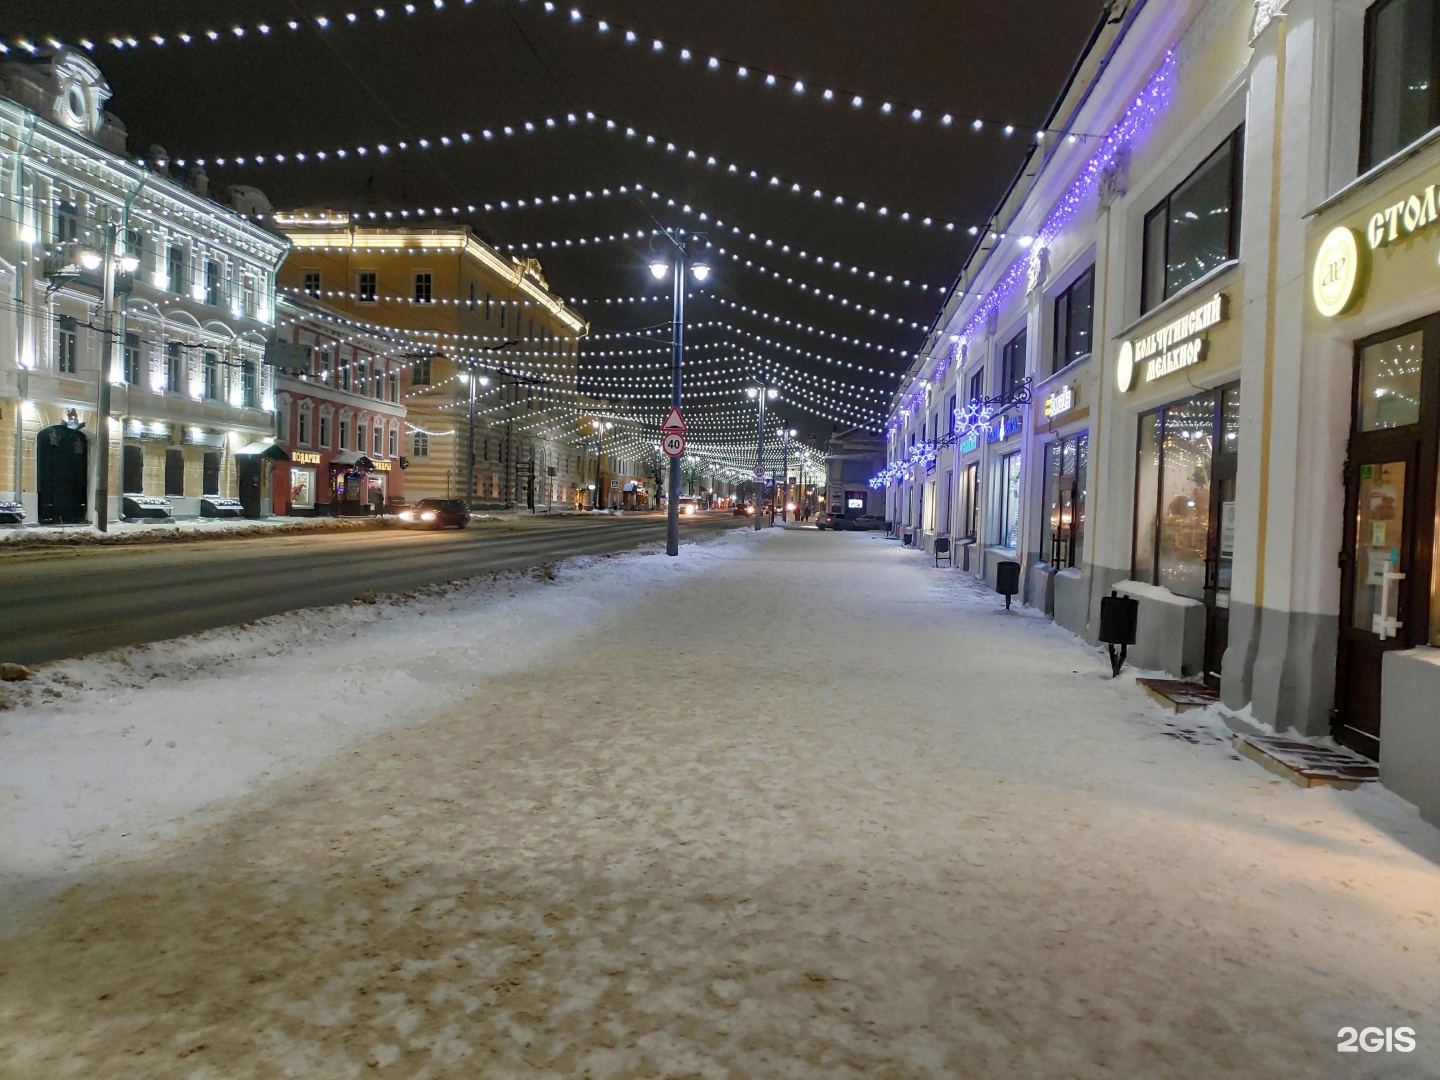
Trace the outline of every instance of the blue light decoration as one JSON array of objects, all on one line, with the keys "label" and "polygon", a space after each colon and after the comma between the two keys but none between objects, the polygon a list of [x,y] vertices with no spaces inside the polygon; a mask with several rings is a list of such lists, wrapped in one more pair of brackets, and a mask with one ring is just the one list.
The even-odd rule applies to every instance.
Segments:
[{"label": "blue light decoration", "polygon": [[[1160,65],[1104,138],[1036,232],[1033,245],[1009,267],[996,285],[984,296],[936,371],[935,381],[939,382],[953,357],[979,335],[991,314],[997,313],[1007,304],[1017,287],[1023,287],[1044,252],[1094,194],[1101,179],[1133,145],[1147,134],[1156,118],[1167,108],[1174,88],[1176,64],[1174,50],[1167,50]],[[1013,430],[990,437],[994,429],[987,426],[996,414],[982,416],[969,410],[995,402],[971,402],[964,411],[956,411],[957,431],[934,444],[923,444],[938,452],[938,446],[967,441],[983,429],[989,442],[1008,437],[1020,428],[1018,414],[1000,421],[999,431],[1014,424]],[[907,458],[894,462],[870,481],[871,488],[885,487],[903,480],[914,466],[916,446]],[[901,427],[911,413],[924,407],[923,392],[913,394],[901,411]],[[1024,402],[1014,399],[1001,407],[1000,412],[1029,401],[1028,380]]]}]

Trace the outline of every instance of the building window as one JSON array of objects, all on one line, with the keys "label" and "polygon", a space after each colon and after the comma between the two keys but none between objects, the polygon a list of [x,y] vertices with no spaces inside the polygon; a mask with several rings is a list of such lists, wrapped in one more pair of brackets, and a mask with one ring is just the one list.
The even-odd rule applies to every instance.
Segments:
[{"label": "building window", "polygon": [[143,264],[144,249],[143,234],[139,229],[127,229],[125,233],[124,248],[123,253],[136,259],[137,263],[137,274]]},{"label": "building window", "polygon": [[469,284],[469,308],[473,310],[475,308],[477,299],[477,284],[472,280]]},{"label": "building window", "polygon": [[1019,392],[1025,377],[1027,333],[1023,330],[1002,347],[997,396],[1007,398]]},{"label": "building window", "polygon": [[358,301],[368,303],[378,302],[378,271],[368,270],[370,271],[360,271],[358,277]]},{"label": "building window", "polygon": [[362,395],[367,393],[368,373],[368,365],[365,361],[357,359],[354,363],[355,371],[355,391]]},{"label": "building window", "polygon": [[969,384],[970,402],[978,402],[984,399],[984,371],[983,367],[973,373],[970,379]]},{"label": "building window", "polygon": [[78,331],[76,318],[65,315],[59,315],[56,320],[55,349],[56,372],[74,375],[77,371],[77,353]]},{"label": "building window", "polygon": [[321,350],[318,352],[317,367],[317,371],[320,381],[326,383],[330,382],[332,370],[332,360],[330,350]]},{"label": "building window", "polygon": [[428,451],[429,437],[427,432],[416,430],[412,432],[412,441],[411,456],[418,458],[428,457]]},{"label": "building window", "polygon": [[507,312],[507,301],[503,299],[500,303],[500,326],[503,330],[506,326]]},{"label": "building window", "polygon": [[165,388],[168,393],[183,393],[183,374],[184,364],[181,343],[172,341],[167,344],[166,353],[166,367]]},{"label": "building window", "polygon": [[123,367],[124,381],[131,386],[139,385],[140,381],[141,357],[140,344],[138,334],[131,332],[126,332],[124,340]]},{"label": "building window", "polygon": [[492,317],[492,295],[488,290],[485,299],[485,317],[487,321]]},{"label": "building window", "polygon": [[384,449],[383,442],[383,428],[378,422],[373,426],[371,439],[372,445],[372,457],[377,458],[383,456]]},{"label": "building window", "polygon": [[413,386],[429,386],[431,382],[431,359],[427,357],[413,361],[411,369],[411,380]]},{"label": "building window", "polygon": [[79,231],[79,213],[77,205],[71,201],[63,201],[56,205],[55,220],[55,243],[60,244],[73,242],[78,239]]},{"label": "building window", "polygon": [[1361,173],[1398,152],[1440,124],[1440,51],[1435,38],[1437,24],[1435,0],[1380,0],[1367,10],[1365,31],[1364,114],[1362,119],[1360,169]]},{"label": "building window", "polygon": [[387,372],[388,400],[392,403],[399,403],[399,375],[396,369],[392,368]]},{"label": "building window", "polygon": [[388,456],[392,458],[398,456],[398,428],[391,426],[388,432]]},{"label": "building window", "polygon": [[414,298],[417,303],[429,303],[433,302],[432,281],[432,274],[428,272],[417,272],[414,277]]},{"label": "building window", "polygon": [[306,270],[303,275],[303,289],[306,294],[314,298],[319,298],[321,289],[321,276],[319,270]]},{"label": "building window", "polygon": [[300,508],[313,508],[314,504],[315,481],[316,473],[315,469],[300,468],[292,466],[290,470],[290,506]]},{"label": "building window", "polygon": [[1237,129],[1186,179],[1145,216],[1143,248],[1142,311],[1149,310],[1238,254],[1242,142],[1244,129]]},{"label": "building window", "polygon": [[949,409],[948,434],[952,436],[956,435],[956,430],[957,394],[951,394],[949,400]]},{"label": "building window", "polygon": [[331,423],[331,418],[329,414],[323,412],[319,415],[318,422],[318,440],[321,447],[327,449],[331,447],[330,431]]},{"label": "building window", "polygon": [[1056,298],[1054,309],[1054,333],[1051,372],[1058,371],[1092,352],[1091,338],[1093,315],[1094,270],[1092,265]]},{"label": "building window", "polygon": [[310,443],[310,419],[311,409],[303,405],[297,409],[296,420],[297,445],[308,447]]},{"label": "building window", "polygon": [[367,448],[367,435],[368,429],[365,422],[361,421],[357,423],[356,429],[355,450],[360,453],[365,453]]},{"label": "building window", "polygon": [[350,391],[352,386],[352,364],[341,363],[338,370],[339,378],[339,388],[346,391]]},{"label": "building window", "polygon": [[207,351],[204,357],[204,379],[203,396],[209,400],[217,400],[221,395],[221,376],[219,355],[215,352]]},{"label": "building window", "polygon": [[211,260],[205,263],[205,302],[212,306],[218,306],[222,303],[220,265],[217,261]]},{"label": "building window", "polygon": [[283,445],[289,441],[289,406],[280,406],[275,410],[276,420],[276,441]]},{"label": "building window", "polygon": [[244,407],[255,409],[258,405],[258,382],[256,368],[254,361],[244,360],[241,365],[242,395],[242,403]]},{"label": "building window", "polygon": [[1006,455],[1001,460],[1000,521],[999,546],[1017,550],[1019,546],[1020,522],[1021,453],[1017,451]]},{"label": "building window", "polygon": [[[1229,552],[1213,552],[1212,512],[1225,518],[1227,501],[1233,505],[1233,480],[1212,483],[1218,455],[1238,454],[1239,386],[1234,385],[1183,400],[1141,416],[1137,450],[1135,531],[1132,564],[1133,579],[1162,586],[1178,594],[1203,599],[1208,569],[1215,567],[1228,590]],[[1212,494],[1217,496],[1218,508],[1212,506]],[[1217,447],[1217,432],[1224,433]]]},{"label": "building window", "polygon": [[339,420],[338,429],[338,445],[341,450],[346,449],[348,444],[350,429],[348,417],[342,415]]},{"label": "building window", "polygon": [[185,279],[185,253],[183,247],[178,244],[173,244],[168,248],[167,257],[168,287],[171,293],[181,294],[187,291],[187,283]]},{"label": "building window", "polygon": [[165,471],[165,496],[184,496],[185,492],[184,478],[185,470],[184,453],[182,449],[173,447],[166,450]]}]

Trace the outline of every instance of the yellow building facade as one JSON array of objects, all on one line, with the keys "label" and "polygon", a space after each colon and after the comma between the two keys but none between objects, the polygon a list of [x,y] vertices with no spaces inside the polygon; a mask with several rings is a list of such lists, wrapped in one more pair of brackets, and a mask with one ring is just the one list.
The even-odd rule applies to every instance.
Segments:
[{"label": "yellow building facade", "polygon": [[474,504],[496,506],[573,505],[585,484],[577,389],[579,341],[588,334],[588,324],[549,290],[537,259],[519,260],[498,253],[464,225],[392,228],[361,225],[345,212],[313,211],[276,215],[276,226],[291,239],[292,249],[278,276],[280,291],[315,297],[355,321],[357,332],[372,326],[394,331],[407,340],[408,371],[404,380],[406,495],[412,501],[428,497],[465,498],[471,440],[471,395],[473,390]]}]

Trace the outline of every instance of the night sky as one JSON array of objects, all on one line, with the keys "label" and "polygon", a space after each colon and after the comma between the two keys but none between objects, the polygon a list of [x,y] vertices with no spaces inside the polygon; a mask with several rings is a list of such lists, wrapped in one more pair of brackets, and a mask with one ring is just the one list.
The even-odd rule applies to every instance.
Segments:
[{"label": "night sky", "polygon": [[[542,0],[416,0],[416,15],[335,0],[60,3],[9,0],[6,40],[134,35],[140,48],[93,53],[115,92],[109,108],[127,124],[136,154],[162,144],[174,158],[274,154],[477,132],[589,110],[704,154],[805,185],[804,197],[684,161],[592,127],[406,154],[379,161],[210,168],[212,189],[236,183],[256,185],[279,207],[332,206],[351,210],[467,205],[638,183],[774,240],[772,250],[711,228],[710,239],[797,278],[929,327],[973,240],[898,219],[899,211],[982,226],[1022,161],[1104,6],[1101,0],[598,0],[580,5],[613,28],[570,22],[568,2],[546,15]],[[691,324],[722,318],[754,333],[884,373],[839,369],[753,340],[727,339],[764,349],[787,366],[877,389],[868,403],[882,411],[923,332],[868,317],[712,257],[711,288],[736,303],[910,353],[859,349],[695,299],[686,313]],[[551,288],[575,303],[597,334],[665,322],[669,306],[598,304],[601,299],[668,291],[649,279],[647,241],[540,253]],[[607,234],[696,221],[625,197],[467,218],[496,245]],[[329,30],[158,48],[144,40],[266,22],[279,26],[303,16],[329,16]],[[659,381],[665,360],[651,356],[586,361],[584,389],[616,393],[607,364],[652,362]],[[740,374],[707,382],[699,350],[693,386],[743,413]],[[779,416],[820,441],[831,421],[782,403]],[[891,210],[888,220],[808,194],[816,187]],[[732,65],[706,69],[709,55],[776,72],[789,80],[739,79]],[[866,270],[933,286],[929,292],[866,280]],[[697,345],[726,339],[698,325],[687,343]],[[781,242],[812,252],[807,263],[778,252]],[[813,264],[814,253],[844,262],[840,272]],[[342,22],[346,10],[367,11],[354,27]],[[594,342],[594,352],[641,343]],[[907,103],[882,117],[879,101]],[[819,93],[831,87],[837,99],[825,104]]]}]

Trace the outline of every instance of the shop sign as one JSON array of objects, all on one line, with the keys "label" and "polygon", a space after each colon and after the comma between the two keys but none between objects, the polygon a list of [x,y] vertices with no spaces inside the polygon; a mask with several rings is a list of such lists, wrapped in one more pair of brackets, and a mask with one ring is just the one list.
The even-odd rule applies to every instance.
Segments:
[{"label": "shop sign", "polygon": [[1367,224],[1367,239],[1372,250],[1391,244],[1435,223],[1437,218],[1436,185],[1431,184],[1418,194],[1413,194],[1373,214]]},{"label": "shop sign", "polygon": [[172,442],[171,428],[168,424],[160,422],[144,422],[133,419],[127,419],[124,424],[124,435],[125,439],[138,440]]},{"label": "shop sign", "polygon": [[1328,233],[1318,249],[1312,273],[1312,298],[1318,312],[1324,317],[1333,317],[1347,311],[1364,290],[1360,288],[1363,268],[1362,253],[1355,231],[1346,227],[1337,227]]},{"label": "shop sign", "polygon": [[986,443],[990,444],[1007,439],[1020,431],[1022,424],[1021,416],[1017,414],[1011,414],[997,419],[993,425],[986,428]]},{"label": "shop sign", "polygon": [[299,464],[305,464],[318,465],[321,461],[321,456],[318,452],[302,450],[291,451],[291,456],[292,462]]},{"label": "shop sign", "polygon": [[182,432],[182,443],[186,445],[195,445],[216,448],[223,448],[225,438],[223,432],[207,431],[197,427],[185,427]]},{"label": "shop sign", "polygon": [[1207,301],[1145,336],[1123,342],[1117,360],[1117,387],[1123,393],[1135,386],[1137,369],[1141,380],[1147,383],[1206,360],[1208,340],[1204,335],[1209,329],[1228,318],[1228,306],[1226,294],[1217,293]]},{"label": "shop sign", "polygon": [[380,460],[371,462],[371,472],[389,472],[392,467],[392,462],[388,460]]},{"label": "shop sign", "polygon": [[1044,401],[1044,415],[1048,418],[1060,415],[1071,410],[1075,404],[1075,393],[1072,384],[1066,384],[1051,391]]},{"label": "shop sign", "polygon": [[969,453],[977,449],[979,442],[979,437],[978,432],[973,430],[958,442],[957,446],[958,452],[962,454]]}]

